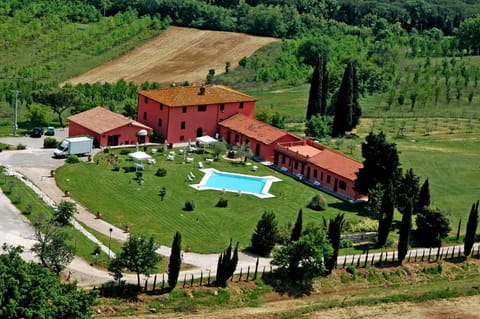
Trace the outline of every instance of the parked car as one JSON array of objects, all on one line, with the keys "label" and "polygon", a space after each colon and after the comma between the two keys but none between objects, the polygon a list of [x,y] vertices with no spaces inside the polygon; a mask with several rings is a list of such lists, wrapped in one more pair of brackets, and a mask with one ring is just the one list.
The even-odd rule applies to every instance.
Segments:
[{"label": "parked car", "polygon": [[46,130],[45,135],[52,136],[56,135],[55,134],[55,128],[52,126],[48,126],[47,128],[47,132]]},{"label": "parked car", "polygon": [[42,136],[44,132],[43,128],[39,127],[35,127],[35,129],[34,127],[30,134],[31,137],[42,137]]}]

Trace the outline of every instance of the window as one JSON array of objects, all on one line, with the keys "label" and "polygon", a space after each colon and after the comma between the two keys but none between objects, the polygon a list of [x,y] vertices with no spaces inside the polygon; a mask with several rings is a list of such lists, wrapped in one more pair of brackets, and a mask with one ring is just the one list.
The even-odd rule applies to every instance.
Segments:
[{"label": "window", "polygon": [[331,180],[331,176],[329,175],[327,175],[327,181],[326,179],[327,184],[329,184]]},{"label": "window", "polygon": [[182,113],[186,113],[187,112],[187,108],[188,107],[184,106],[182,108]]},{"label": "window", "polygon": [[181,129],[185,129],[186,127],[186,123],[187,122],[183,121],[181,123]]},{"label": "window", "polygon": [[160,109],[162,112],[163,108],[163,104],[160,104]]},{"label": "window", "polygon": [[235,134],[235,143],[238,143],[240,139],[239,135],[237,134]]},{"label": "window", "polygon": [[317,171],[315,168],[313,172],[313,177],[316,178],[317,176]]},{"label": "window", "polygon": [[144,112],[143,115],[143,119],[146,120],[147,118],[147,112]]},{"label": "window", "polygon": [[239,108],[242,109],[244,108],[244,103],[242,102],[240,102]]},{"label": "window", "polygon": [[222,112],[224,112],[224,107],[225,109],[224,104],[220,104],[220,112],[224,113]]},{"label": "window", "polygon": [[144,103],[147,104],[148,104],[149,99],[147,99],[149,98],[145,96],[144,99]]},{"label": "window", "polygon": [[294,169],[298,169],[298,162],[299,161],[295,160],[294,165]]},{"label": "window", "polygon": [[198,112],[205,112],[207,108],[206,105],[198,105]]},{"label": "window", "polygon": [[180,137],[180,141],[184,141],[184,135],[181,135]]},{"label": "window", "polygon": [[160,117],[158,120],[158,126],[161,127],[162,125],[162,120]]},{"label": "window", "polygon": [[346,182],[340,180],[338,186],[340,189],[345,190],[346,190],[347,186]]},{"label": "window", "polygon": [[286,156],[284,155],[282,155],[282,164],[285,164],[286,160]]}]

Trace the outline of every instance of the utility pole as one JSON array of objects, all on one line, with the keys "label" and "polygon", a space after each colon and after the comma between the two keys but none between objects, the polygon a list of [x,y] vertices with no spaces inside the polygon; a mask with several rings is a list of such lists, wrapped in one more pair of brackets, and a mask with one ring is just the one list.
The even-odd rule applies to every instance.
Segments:
[{"label": "utility pole", "polygon": [[13,131],[13,135],[16,136],[17,129],[18,127],[17,123],[18,113],[18,96],[20,92],[19,90],[15,90],[15,96],[14,113],[14,120]]}]

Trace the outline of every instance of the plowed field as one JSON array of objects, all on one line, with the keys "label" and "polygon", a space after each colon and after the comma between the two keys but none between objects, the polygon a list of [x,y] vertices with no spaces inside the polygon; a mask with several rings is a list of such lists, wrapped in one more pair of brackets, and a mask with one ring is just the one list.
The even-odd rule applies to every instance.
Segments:
[{"label": "plowed field", "polygon": [[175,82],[187,82],[199,84],[204,81],[210,69],[214,69],[216,75],[223,73],[225,69],[225,63],[229,61],[232,68],[237,66],[240,59],[250,55],[263,46],[278,40],[273,38],[252,36],[244,34],[177,27],[169,27],[164,33],[143,45],[112,61],[104,64],[66,82],[73,84],[102,82],[115,82],[120,79],[130,82],[141,83],[146,81],[164,84]]}]

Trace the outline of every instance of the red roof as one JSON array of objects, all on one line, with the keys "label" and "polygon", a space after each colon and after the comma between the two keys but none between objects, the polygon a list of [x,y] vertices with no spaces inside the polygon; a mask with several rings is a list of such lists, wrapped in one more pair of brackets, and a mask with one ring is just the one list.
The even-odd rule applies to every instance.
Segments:
[{"label": "red roof", "polygon": [[346,156],[342,153],[310,140],[304,140],[300,142],[286,143],[282,143],[277,147],[280,149],[287,149],[291,155],[305,158],[310,163],[343,177],[354,181],[357,178],[355,173],[364,165],[360,162]]},{"label": "red roof", "polygon": [[204,105],[228,103],[234,103],[256,101],[256,99],[250,96],[225,86],[219,85],[214,86],[204,86],[205,90],[204,94],[200,94],[201,86],[174,87],[154,90],[142,90],[138,91],[138,94],[149,98],[169,107],[176,107],[196,105]]},{"label": "red roof", "polygon": [[252,139],[256,140],[264,144],[270,144],[276,141],[285,136],[290,136],[298,140],[301,139],[289,133],[265,123],[248,117],[242,114],[236,114],[219,123],[219,125],[223,127],[228,128]]},{"label": "red roof", "polygon": [[120,114],[110,111],[109,110],[99,106],[75,115],[69,117],[68,120],[84,127],[90,130],[99,134],[105,133],[118,128],[130,125],[149,131],[149,133],[153,129],[145,125],[134,120],[128,118]]}]

